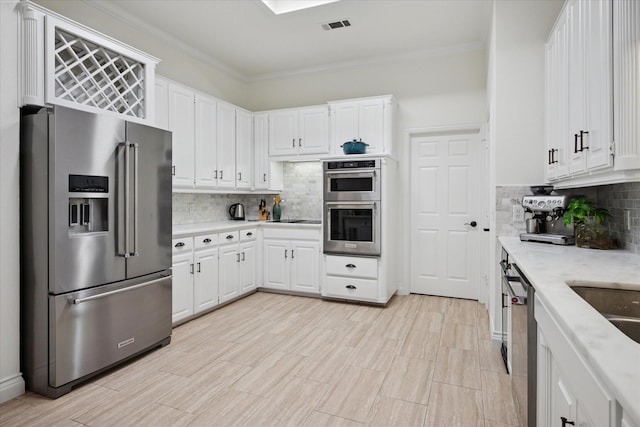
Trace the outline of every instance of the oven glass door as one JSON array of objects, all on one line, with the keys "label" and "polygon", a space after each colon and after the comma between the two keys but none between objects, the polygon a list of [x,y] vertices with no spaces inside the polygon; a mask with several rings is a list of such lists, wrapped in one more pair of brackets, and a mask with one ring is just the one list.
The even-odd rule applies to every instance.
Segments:
[{"label": "oven glass door", "polygon": [[380,256],[380,219],[378,209],[379,202],[369,202],[334,203],[330,202],[325,203],[324,215],[325,233],[324,249],[325,253],[335,253],[354,254]]},{"label": "oven glass door", "polygon": [[369,169],[371,170],[335,171],[325,171],[324,190],[324,201],[347,201],[380,200],[380,173],[379,169]]}]

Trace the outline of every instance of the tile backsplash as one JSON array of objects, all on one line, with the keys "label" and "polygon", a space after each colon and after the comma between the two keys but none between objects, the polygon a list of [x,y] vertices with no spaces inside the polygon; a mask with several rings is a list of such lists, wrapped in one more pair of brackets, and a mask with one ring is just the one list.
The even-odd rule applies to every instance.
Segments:
[{"label": "tile backsplash", "polygon": [[[232,203],[244,203],[247,219],[256,219],[258,215],[257,209],[261,199],[265,199],[270,213],[272,210],[274,194],[211,194],[189,193],[174,193],[172,199],[173,224],[188,224],[229,220],[228,209]],[[281,206],[282,218],[315,219],[322,219],[322,165],[320,161],[314,162],[284,163],[283,184],[284,190],[280,193],[282,198]]]},{"label": "tile backsplash", "polygon": [[[589,187],[566,190],[558,190],[558,194],[567,194],[571,196],[583,196],[592,201],[599,207],[607,209],[610,215],[605,223],[609,229],[611,236],[619,242],[620,247],[640,254],[640,182],[616,184],[603,186]],[[512,207],[521,204],[522,196],[531,193],[528,186],[496,186],[496,235],[501,236],[516,236],[525,231],[525,224],[522,220],[514,222],[512,218],[513,214]],[[624,217],[629,210],[631,230],[625,229]]]}]

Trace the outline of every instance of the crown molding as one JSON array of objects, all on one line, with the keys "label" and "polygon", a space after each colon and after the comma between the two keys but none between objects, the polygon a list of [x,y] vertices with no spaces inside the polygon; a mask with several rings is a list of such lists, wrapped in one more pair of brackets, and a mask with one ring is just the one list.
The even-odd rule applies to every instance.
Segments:
[{"label": "crown molding", "polygon": [[248,83],[248,77],[224,63],[209,56],[176,38],[161,29],[130,14],[119,6],[114,1],[94,0],[83,0],[84,2],[98,10],[109,15],[126,24],[129,25],[142,32],[150,34],[159,39],[201,61],[228,74],[245,83]]},{"label": "crown molding", "polygon": [[441,48],[429,49],[413,51],[389,55],[372,57],[349,61],[344,61],[326,64],[319,66],[286,71],[247,76],[247,81],[252,82],[292,77],[306,75],[321,72],[334,71],[360,67],[370,65],[378,65],[387,63],[417,59],[433,58],[486,50],[486,43],[482,42],[475,42],[473,43],[463,44]]},{"label": "crown molding", "polygon": [[113,17],[124,23],[133,27],[142,32],[148,33],[197,59],[246,83],[308,75],[320,72],[337,71],[371,65],[378,65],[391,62],[440,57],[486,50],[486,42],[482,41],[440,48],[419,50],[388,55],[365,58],[349,61],[342,61],[316,66],[278,72],[249,75],[242,73],[222,62],[205,54],[155,26],[130,14],[119,6],[114,1],[96,0],[81,0],[96,9]]}]

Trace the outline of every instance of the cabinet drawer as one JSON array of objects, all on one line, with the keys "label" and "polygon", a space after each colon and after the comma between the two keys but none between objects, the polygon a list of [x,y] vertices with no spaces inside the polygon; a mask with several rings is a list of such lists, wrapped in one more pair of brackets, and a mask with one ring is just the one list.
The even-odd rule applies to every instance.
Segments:
[{"label": "cabinet drawer", "polygon": [[208,234],[206,235],[200,235],[194,237],[194,245],[195,249],[199,249],[217,246],[218,240],[218,234]]},{"label": "cabinet drawer", "polygon": [[326,281],[326,290],[327,296],[338,297],[359,300],[377,300],[378,296],[378,284],[377,280],[373,280],[343,277],[327,276]]},{"label": "cabinet drawer", "polygon": [[265,225],[263,228],[263,238],[285,239],[320,240],[320,229],[318,228],[310,229],[312,228],[298,228],[298,229],[280,225],[272,226]]},{"label": "cabinet drawer", "polygon": [[222,245],[237,242],[240,240],[240,232],[237,230],[233,231],[231,231],[223,232],[218,234],[218,240],[220,245]]},{"label": "cabinet drawer", "polygon": [[193,249],[193,238],[190,237],[186,238],[172,239],[172,252],[173,254],[189,252]]},{"label": "cabinet drawer", "polygon": [[326,273],[330,275],[350,277],[357,277],[377,279],[377,258],[368,258],[348,256],[326,256]]},{"label": "cabinet drawer", "polygon": [[257,237],[257,230],[256,228],[253,228],[249,229],[244,229],[239,231],[240,235],[240,241],[242,242],[255,240]]}]

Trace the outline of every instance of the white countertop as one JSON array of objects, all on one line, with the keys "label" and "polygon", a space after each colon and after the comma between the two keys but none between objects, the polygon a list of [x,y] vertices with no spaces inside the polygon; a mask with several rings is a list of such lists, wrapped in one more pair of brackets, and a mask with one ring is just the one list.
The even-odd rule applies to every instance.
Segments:
[{"label": "white countertop", "polygon": [[306,228],[319,229],[322,224],[293,223],[266,221],[232,220],[225,221],[189,224],[173,225],[172,233],[174,238],[193,236],[206,233],[218,232],[259,227],[276,227],[299,228]]},{"label": "white countertop", "polygon": [[518,237],[500,237],[499,241],[510,255],[509,262],[515,262],[531,282],[536,290],[536,294],[559,323],[577,350],[622,407],[624,412],[637,422],[640,422],[640,345],[626,336],[568,287],[566,281],[602,282],[616,283],[612,286],[640,290],[640,256],[624,250],[598,250],[520,241]]}]

